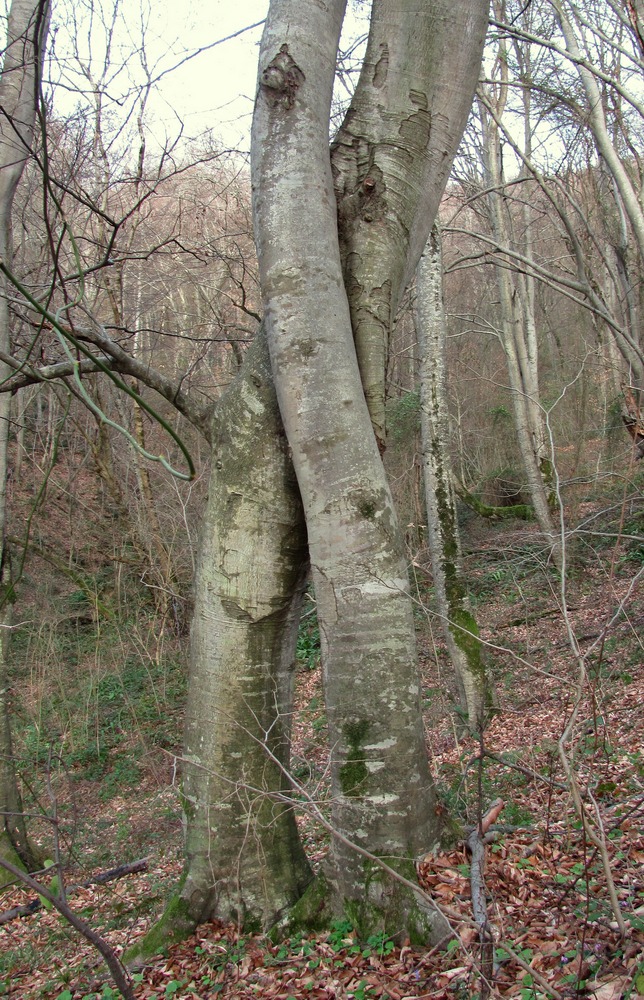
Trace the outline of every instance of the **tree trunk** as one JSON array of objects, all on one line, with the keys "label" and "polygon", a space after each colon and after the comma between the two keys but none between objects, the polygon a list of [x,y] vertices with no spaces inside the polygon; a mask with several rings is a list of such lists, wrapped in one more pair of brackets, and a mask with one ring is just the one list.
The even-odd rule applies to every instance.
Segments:
[{"label": "tree trunk", "polygon": [[[640,258],[644,260],[644,209],[630,179],[624,158],[616,149],[609,133],[601,92],[594,74],[586,65],[571,19],[567,15],[565,3],[560,0],[551,0],[563,34],[567,51],[575,62],[587,103],[587,114],[584,119],[592,133],[598,154],[602,157],[614,180],[625,211],[631,225]],[[577,14],[572,7],[573,18]]]},{"label": "tree trunk", "polygon": [[332,146],[332,166],[338,210],[339,241],[359,366],[373,427],[382,450],[385,442],[385,383],[390,336],[401,296],[412,278],[436,214],[472,102],[472,89],[477,83],[488,16],[488,0],[449,3],[445,0],[404,1],[374,0],[367,51],[352,103]]},{"label": "tree trunk", "polygon": [[166,943],[186,936],[198,923],[212,919],[238,922],[248,929],[267,929],[298,899],[312,877],[299,840],[293,809],[287,798],[295,649],[301,602],[308,566],[303,514],[274,391],[263,331],[245,356],[241,372],[218,403],[212,433],[212,470],[196,575],[183,777],[183,794],[186,823],[186,863],[182,887],[162,919],[128,955],[128,964],[159,951]]},{"label": "tree trunk", "polygon": [[[332,749],[333,821],[339,834],[333,845],[329,870],[336,912],[345,911],[362,931],[373,925],[425,939],[443,937],[447,925],[411,893],[383,880],[379,866],[360,859],[342,837],[385,858],[413,877],[413,856],[433,843],[439,833],[423,735],[411,608],[403,549],[361,383],[342,273],[328,145],[328,115],[337,41],[344,9],[343,2],[308,4],[275,1],[271,6],[260,62],[260,83],[254,141],[254,179],[266,316],[300,487],[306,488],[309,539],[320,615]],[[306,557],[304,521],[272,387],[258,343],[219,406],[213,434],[214,466],[197,576],[186,744],[185,798],[187,830],[187,864],[183,887],[158,925],[128,958],[132,963],[212,916],[267,927],[296,899],[310,879],[286,794],[293,652]],[[470,70],[454,89],[444,84],[456,111],[439,115],[428,148],[426,130],[408,126],[424,153],[431,147],[433,172],[444,181],[474,86],[486,23],[487,4],[462,1],[452,29],[454,5],[439,5],[442,37],[452,31],[461,44],[457,56],[469,52]],[[406,115],[392,118],[381,145],[406,139],[405,123],[426,100],[422,85],[406,89]],[[422,193],[413,170],[407,196],[436,210],[440,194],[435,185]],[[412,243],[423,245],[412,217],[403,247],[408,279]],[[437,65],[445,80],[447,58],[454,67],[453,47],[444,42]],[[424,34],[437,29],[430,2],[420,18]],[[414,58],[426,68],[431,47],[420,47]],[[415,5],[404,2],[409,32]],[[390,245],[389,256],[400,252],[401,244]],[[376,0],[376,11],[390,6]]]},{"label": "tree trunk", "polygon": [[[264,32],[252,140],[252,168],[256,237],[271,362],[283,419],[304,504],[321,635],[331,753],[333,839],[327,870],[333,910],[348,915],[363,935],[378,929],[419,940],[439,940],[446,932],[445,921],[407,889],[353,849],[350,840],[413,878],[413,856],[435,844],[441,833],[424,742],[411,601],[403,546],[376,438],[362,383],[340,253],[333,182],[327,137],[336,52],[344,11],[344,0],[308,5],[292,0],[273,0]],[[383,96],[374,114],[391,115],[401,146],[410,132],[409,189],[401,182],[400,204],[389,205],[383,174],[367,156],[354,180],[354,195],[361,223],[376,222],[384,237],[363,249],[365,256],[376,255],[380,244],[391,262],[386,234],[388,214],[398,208],[408,234],[415,234],[417,207],[415,140],[426,150],[431,110],[428,106],[426,62],[432,49],[422,44],[436,24],[438,5],[427,4],[420,12],[414,4],[417,48],[410,39],[396,57],[409,59],[407,77],[417,75],[417,86],[407,89],[405,107],[389,109]],[[392,46],[409,4],[374,3],[372,25],[386,17]],[[372,84],[388,79],[389,47],[383,42],[378,63],[368,62]],[[405,268],[384,278],[395,301]],[[407,219],[405,194],[414,204]],[[383,350],[378,351],[377,369],[384,366]],[[407,245],[397,246],[408,264]]]},{"label": "tree trunk", "polygon": [[[32,145],[42,65],[49,18],[49,4],[40,0],[12,0],[8,21],[7,42],[0,80],[0,259],[10,269],[12,256],[11,215],[15,193]],[[6,497],[11,395],[3,392],[0,396],[0,561],[1,588],[0,627],[2,634],[0,641],[0,855],[13,864],[30,864],[34,861],[26,833],[12,753],[7,655],[13,597],[8,556],[5,543],[6,525]],[[11,354],[11,334],[8,279],[0,274],[0,349],[6,354]],[[0,361],[0,382],[9,376],[11,369]]]},{"label": "tree trunk", "polygon": [[486,667],[484,652],[478,637],[478,627],[469,605],[467,590],[461,567],[460,539],[453,486],[451,462],[448,449],[449,427],[446,384],[446,323],[443,299],[443,275],[440,228],[435,224],[418,266],[416,295],[418,336],[421,360],[420,373],[421,431],[427,523],[435,596],[451,661],[454,667],[461,695],[463,711],[472,730],[482,732],[493,710],[492,686]]}]

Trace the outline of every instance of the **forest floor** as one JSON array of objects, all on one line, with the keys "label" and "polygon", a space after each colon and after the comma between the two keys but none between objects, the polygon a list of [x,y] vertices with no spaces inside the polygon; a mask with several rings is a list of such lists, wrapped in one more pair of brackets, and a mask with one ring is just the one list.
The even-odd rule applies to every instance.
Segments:
[{"label": "forest floor", "polygon": [[[608,1000],[644,995],[644,602],[640,588],[644,559],[641,503],[630,535],[622,512],[620,535],[598,556],[602,523],[594,508],[579,511],[578,523],[594,526],[593,545],[585,547],[583,532],[572,559],[569,588],[563,595],[553,572],[543,565],[533,529],[501,524],[469,531],[467,560],[476,612],[494,671],[499,709],[481,741],[464,734],[446,683],[449,674],[438,623],[419,598],[418,625],[429,756],[445,807],[473,827],[495,799],[505,804],[486,850],[485,884],[489,925],[494,939],[492,996],[536,1000],[540,997],[591,997]],[[447,853],[426,857],[418,866],[419,883],[448,914],[456,936],[443,951],[418,950],[378,936],[358,944],[348,923],[338,922],[326,936],[293,938],[277,946],[233,928],[209,924],[134,977],[137,998],[333,998],[466,998],[480,995],[481,948],[473,921],[469,851],[460,843]],[[159,914],[181,871],[181,823],[173,752],[156,746],[140,759],[137,781],[106,800],[100,780],[75,779],[73,805],[61,795],[60,812],[74,818],[76,862],[67,873],[68,885],[82,881],[95,872],[147,856],[146,870],[106,884],[77,889],[69,898],[73,906],[118,952],[130,945]],[[98,955],[55,913],[42,908],[29,916],[0,923],[0,997],[116,998]],[[324,790],[327,758],[322,692],[313,625],[302,641],[293,773],[319,797]],[[326,849],[326,835],[304,814],[301,830],[312,862],[319,863]],[[584,802],[585,824],[580,821],[565,780],[564,761],[576,778]],[[0,892],[0,912],[28,901],[34,894],[13,888]],[[416,567],[422,596],[424,573],[420,558]]]}]

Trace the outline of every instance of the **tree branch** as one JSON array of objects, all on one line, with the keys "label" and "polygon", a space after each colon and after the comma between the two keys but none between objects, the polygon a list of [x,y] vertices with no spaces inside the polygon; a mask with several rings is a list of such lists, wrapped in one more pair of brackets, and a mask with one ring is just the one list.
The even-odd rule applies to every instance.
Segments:
[{"label": "tree branch", "polygon": [[58,897],[54,895],[43,885],[29,875],[0,857],[0,865],[18,880],[22,882],[54,906],[68,922],[72,926],[89,942],[97,949],[104,959],[116,985],[121,992],[124,1000],[136,1000],[128,974],[112,948],[98,933],[75,913],[69,906]]}]

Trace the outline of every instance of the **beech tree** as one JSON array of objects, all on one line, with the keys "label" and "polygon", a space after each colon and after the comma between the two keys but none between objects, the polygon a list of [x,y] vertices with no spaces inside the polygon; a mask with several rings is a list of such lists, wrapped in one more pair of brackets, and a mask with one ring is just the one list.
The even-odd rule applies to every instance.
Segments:
[{"label": "beech tree", "polygon": [[[163,376],[123,350],[98,323],[83,327],[83,352],[93,343],[99,368],[117,370],[154,388],[205,434],[213,448],[212,474],[196,574],[183,788],[186,819],[186,867],[180,891],[131,961],[213,917],[266,928],[285,916],[302,896],[301,918],[312,923],[344,912],[365,935],[373,929],[435,943],[449,933],[445,920],[414,891],[414,857],[434,846],[444,831],[424,744],[412,608],[404,549],[382,461],[386,440],[384,405],[388,345],[399,301],[414,272],[431,228],[476,86],[487,20],[487,1],[374,0],[366,57],[354,97],[330,150],[328,141],[332,88],[345,0],[272,0],[262,42],[253,133],[252,180],[264,323],[236,378],[214,407],[191,399],[178,378]],[[332,845],[325,871],[314,882],[296,827],[289,757],[295,640],[309,564],[318,604],[330,736]],[[59,319],[45,310],[47,322],[69,338]]]},{"label": "beech tree", "polygon": [[463,711],[472,730],[481,734],[494,709],[494,691],[476,620],[472,612],[462,566],[460,537],[449,447],[449,422],[447,394],[446,338],[447,334],[443,292],[443,258],[440,225],[435,223],[417,269],[416,284],[416,313],[420,360],[421,440],[427,521],[427,538],[431,559],[434,593],[450,658],[455,670]]},{"label": "beech tree", "polygon": [[[424,940],[444,938],[446,923],[390,871],[414,877],[413,858],[436,843],[442,832],[423,737],[412,611],[403,546],[380,454],[385,445],[384,386],[388,341],[397,305],[423,250],[467,116],[479,70],[488,4],[374,0],[366,57],[354,97],[329,154],[328,129],[336,55],[345,6],[343,0],[319,3],[273,0],[264,30],[253,131],[252,173],[255,227],[264,313],[263,331],[215,414],[212,434],[214,461],[197,581],[186,746],[187,867],[181,892],[136,954],[146,954],[207,918],[234,919],[269,927],[288,910],[311,879],[294,824],[287,769],[295,625],[308,557],[317,599],[330,736],[333,841],[325,872],[306,891],[299,914],[310,922],[344,912],[364,934],[375,928]],[[270,351],[270,372],[263,359],[264,336]]]},{"label": "beech tree", "polygon": [[[525,142],[517,144],[517,129],[508,128],[500,118],[501,102],[487,102],[490,136],[514,151],[523,176],[538,187],[552,223],[559,228],[568,261],[538,263],[529,245],[517,248],[514,240],[500,231],[498,241],[503,254],[520,277],[512,280],[527,291],[532,280],[559,286],[564,295],[589,309],[600,343],[605,344],[617,394],[620,382],[640,387],[643,373],[636,290],[642,262],[644,223],[641,206],[642,181],[639,148],[643,106],[639,93],[642,65],[642,46],[637,4],[579,5],[554,0],[546,4],[495,6],[495,26],[499,31],[499,52],[506,48],[506,95],[514,89],[522,96],[513,102],[524,124]],[[531,116],[535,140],[547,130],[562,146],[543,144],[538,152],[530,137]],[[515,54],[511,66],[507,59],[509,51]]]}]

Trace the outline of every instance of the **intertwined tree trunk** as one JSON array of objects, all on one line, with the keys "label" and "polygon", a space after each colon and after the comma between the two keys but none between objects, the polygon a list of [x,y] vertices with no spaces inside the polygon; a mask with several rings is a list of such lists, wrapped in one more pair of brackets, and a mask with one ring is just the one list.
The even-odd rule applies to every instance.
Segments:
[{"label": "intertwined tree trunk", "polygon": [[[217,410],[213,433],[213,473],[197,574],[184,782],[188,859],[183,888],[130,962],[209,917],[267,926],[301,893],[310,879],[287,796],[290,683],[299,600],[309,553],[317,597],[331,745],[333,843],[326,878],[315,885],[313,909],[346,913],[364,933],[372,926],[425,940],[444,937],[446,922],[350,846],[350,842],[413,877],[413,856],[432,847],[440,833],[423,734],[413,620],[403,547],[380,455],[383,427],[377,416],[384,387],[386,345],[396,304],[422,250],[465,121],[477,76],[487,16],[487,3],[397,2],[375,0],[365,69],[331,159],[328,145],[329,111],[344,0],[272,0],[262,45],[253,139],[253,175],[256,234],[271,364],[288,441],[283,436],[272,384],[257,344]],[[353,338],[366,365],[373,350],[379,355],[369,412]],[[374,328],[371,305],[381,314]],[[372,222],[381,238],[370,239]]]},{"label": "intertwined tree trunk", "polygon": [[158,925],[127,955],[130,964],[159,951],[164,945],[191,932],[198,923],[214,918],[242,923],[246,928],[265,929],[274,924],[302,893],[312,878],[299,838],[289,794],[290,738],[296,639],[308,562],[303,512],[277,404],[263,330],[245,357],[240,373],[217,404],[210,437],[213,451],[209,495],[202,528],[196,576],[183,775],[183,795],[186,824],[186,861],[183,884]]},{"label": "intertwined tree trunk", "polygon": [[[0,259],[6,267],[12,266],[11,215],[15,193],[32,145],[44,48],[49,16],[49,6],[46,0],[13,0],[8,19],[7,42],[0,80]],[[5,542],[7,470],[11,395],[3,392],[0,396],[0,572],[1,578],[0,635],[0,855],[13,864],[18,860],[29,865],[33,860],[27,838],[12,754],[7,656],[13,594],[11,586],[9,560]],[[10,285],[3,272],[0,276],[0,352],[11,355],[11,324],[9,304]],[[0,382],[14,370],[0,360]]]},{"label": "intertwined tree trunk", "polygon": [[[470,59],[463,79],[450,91],[446,84],[456,6],[374,2],[370,42],[358,89],[334,149],[333,168],[340,193],[337,208],[327,136],[337,45],[344,12],[344,0],[315,4],[273,0],[260,52],[260,85],[254,117],[252,167],[256,237],[271,362],[281,411],[304,506],[321,635],[331,751],[333,843],[327,870],[333,911],[347,913],[363,933],[382,927],[423,940],[443,937],[446,925],[412,893],[351,847],[351,841],[410,876],[413,856],[436,843],[441,832],[424,743],[412,611],[403,545],[380,454],[386,346],[397,299],[423,247],[446,177],[445,159],[454,154],[477,73],[485,21],[485,5],[456,5],[459,42]],[[442,156],[436,158],[434,123]],[[440,94],[441,116],[434,108]]]}]

